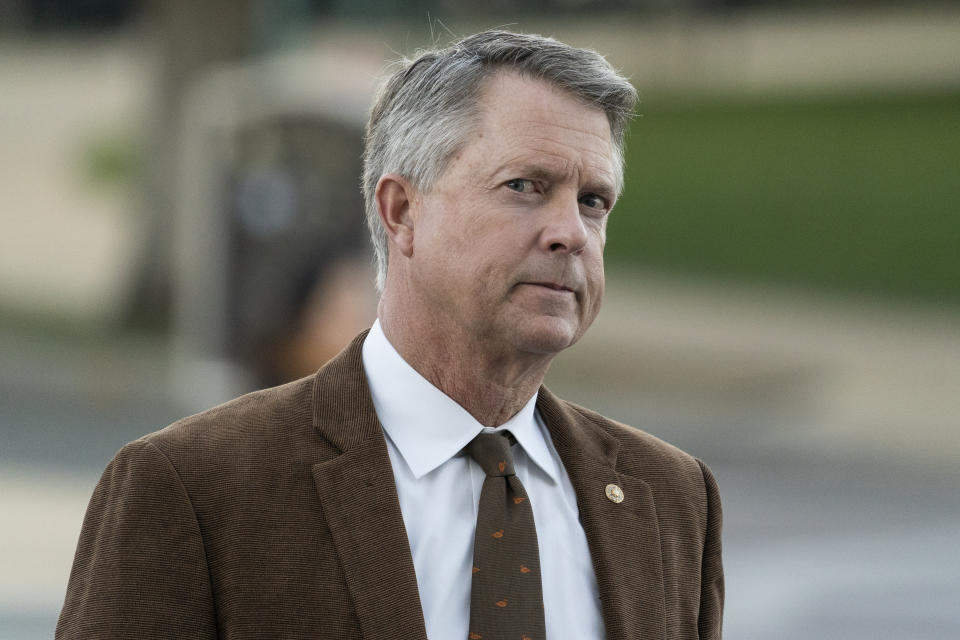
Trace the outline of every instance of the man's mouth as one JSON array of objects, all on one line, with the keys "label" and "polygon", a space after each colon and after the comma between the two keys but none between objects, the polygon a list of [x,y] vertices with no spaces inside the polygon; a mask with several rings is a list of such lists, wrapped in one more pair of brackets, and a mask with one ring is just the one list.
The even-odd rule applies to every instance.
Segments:
[{"label": "man's mouth", "polygon": [[530,282],[527,284],[544,287],[552,290],[559,291],[564,291],[573,292],[572,289],[561,284],[550,282]]}]

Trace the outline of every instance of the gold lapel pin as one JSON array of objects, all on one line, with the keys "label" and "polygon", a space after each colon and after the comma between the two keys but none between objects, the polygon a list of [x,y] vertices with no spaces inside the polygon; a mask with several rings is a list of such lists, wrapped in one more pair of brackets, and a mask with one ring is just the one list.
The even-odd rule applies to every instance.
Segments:
[{"label": "gold lapel pin", "polygon": [[611,483],[606,486],[605,491],[606,497],[611,501],[618,504],[624,500],[624,494],[621,488],[617,485]]}]

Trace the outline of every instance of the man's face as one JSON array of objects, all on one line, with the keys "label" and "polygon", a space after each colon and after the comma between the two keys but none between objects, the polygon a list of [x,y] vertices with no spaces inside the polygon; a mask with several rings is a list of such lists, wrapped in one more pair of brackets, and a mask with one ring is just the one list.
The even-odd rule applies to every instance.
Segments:
[{"label": "man's face", "polygon": [[416,197],[411,207],[415,222],[410,282],[430,310],[430,322],[442,323],[444,332],[485,350],[488,355],[510,357],[518,352],[554,354],[578,341],[599,312],[604,289],[603,252],[608,214],[616,197],[617,172],[608,121],[602,110],[587,106],[548,83],[503,71],[487,81],[476,130],[429,191]]}]

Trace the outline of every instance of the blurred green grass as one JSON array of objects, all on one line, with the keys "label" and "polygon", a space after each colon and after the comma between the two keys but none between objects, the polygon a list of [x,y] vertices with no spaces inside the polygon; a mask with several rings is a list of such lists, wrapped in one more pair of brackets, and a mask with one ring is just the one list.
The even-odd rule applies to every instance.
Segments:
[{"label": "blurred green grass", "polygon": [[649,100],[642,104],[627,141],[627,188],[610,220],[607,254],[611,264],[639,265],[670,271],[894,296],[953,306],[960,304],[960,93],[930,95],[695,99],[675,97]]}]

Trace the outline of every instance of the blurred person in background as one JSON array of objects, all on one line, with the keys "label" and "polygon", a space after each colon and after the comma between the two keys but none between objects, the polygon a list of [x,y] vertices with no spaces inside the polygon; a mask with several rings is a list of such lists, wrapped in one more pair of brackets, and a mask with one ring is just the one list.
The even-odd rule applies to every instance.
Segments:
[{"label": "blurred person in background", "polygon": [[582,337],[599,311],[604,289],[603,256],[607,220],[622,187],[623,138],[637,93],[599,54],[540,37],[491,30],[404,62],[386,81],[372,109],[366,138],[364,188],[381,292],[377,321],[313,376],[243,397],[130,443],[109,463],[88,508],[57,632],[59,638],[164,637],[476,638],[720,638],[723,601],[719,500],[715,481],[702,462],[649,435],[557,398],[541,384],[553,357]]},{"label": "blurred person in background", "polygon": [[276,386],[309,375],[335,355],[375,316],[376,301],[371,283],[369,236],[361,217],[355,213],[363,207],[362,195],[355,186],[363,152],[361,137],[353,127],[337,122],[294,115],[280,115],[252,122],[238,133],[236,164],[229,178],[229,221],[225,231],[229,238],[227,307],[226,350],[250,373],[252,389]]}]

